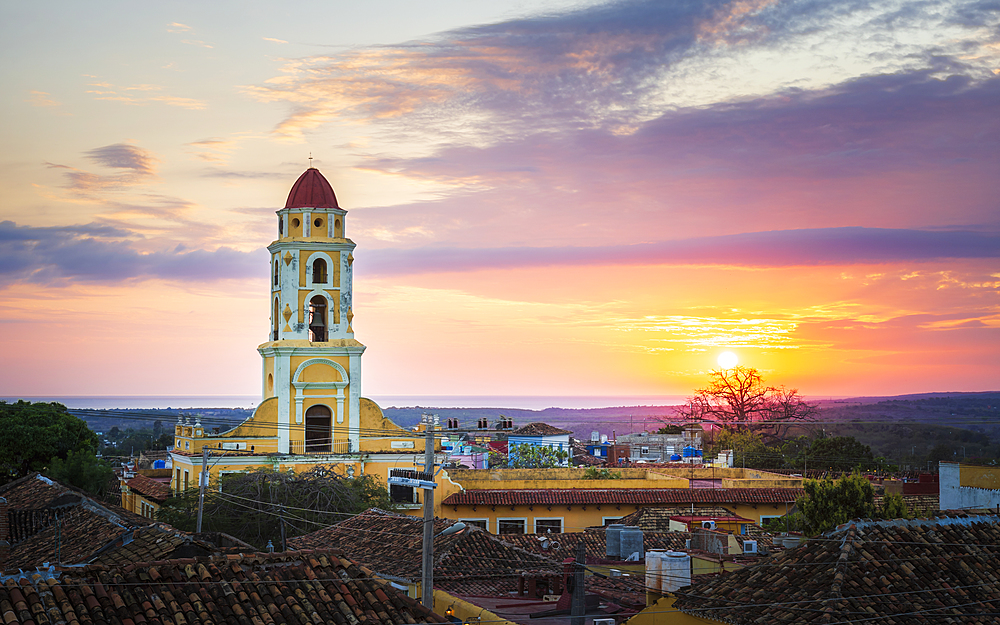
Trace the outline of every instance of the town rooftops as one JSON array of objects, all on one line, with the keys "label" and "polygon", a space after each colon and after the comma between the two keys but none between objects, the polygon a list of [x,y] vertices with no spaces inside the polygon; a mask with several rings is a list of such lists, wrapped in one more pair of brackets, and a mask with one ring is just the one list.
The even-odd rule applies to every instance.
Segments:
[{"label": "town rooftops", "polygon": [[126,481],[128,487],[147,498],[160,503],[164,502],[171,494],[171,489],[169,483],[162,482],[141,474],[138,474]]},{"label": "town rooftops", "polygon": [[291,189],[286,202],[285,208],[339,208],[333,188],[324,176],[315,168],[310,167],[298,178]]},{"label": "town rooftops", "polygon": [[448,622],[373,576],[370,571],[347,560],[336,550],[311,551],[188,558],[111,567],[98,565],[21,574],[0,585],[0,605],[4,606],[6,623],[255,623],[329,623],[339,625],[361,625]]},{"label": "town rooftops", "polygon": [[997,581],[996,563],[1000,557],[1000,517],[993,515],[964,515],[947,518],[850,523],[794,549],[788,550],[759,564],[677,590],[674,607],[689,614],[734,624],[767,623],[840,623],[847,622],[996,624],[1000,610],[1000,585]]},{"label": "town rooftops", "polygon": [[151,524],[152,520],[130,512],[120,507],[95,500],[84,492],[61,484],[39,474],[31,474],[0,487],[0,496],[7,502],[0,505],[0,511],[7,519],[7,535],[0,538],[9,541],[11,547],[0,565],[0,571],[32,568],[45,562],[84,563],[97,551],[129,534],[134,529]]},{"label": "town rooftops", "polygon": [[[341,548],[346,556],[370,568],[386,578],[410,582],[421,578],[423,519],[371,509],[337,524],[288,541],[291,548],[304,549],[320,546]],[[479,593],[508,592],[517,588],[517,578],[524,572],[559,574],[562,568],[547,558],[533,554],[499,540],[481,529],[469,526],[464,532],[435,538],[435,588],[470,592],[470,585]],[[435,536],[452,525],[454,521],[435,518],[434,527]]]},{"label": "town rooftops", "polygon": [[622,505],[701,504],[766,504],[793,503],[805,494],[803,489],[785,488],[678,489],[668,489],[631,488],[627,489],[550,489],[498,490],[490,489],[468,490],[450,495],[442,501],[442,505],[501,505],[505,506],[528,505]]},{"label": "town rooftops", "polygon": [[561,429],[542,422],[534,422],[521,427],[508,433],[508,436],[555,436],[572,434],[571,431]]}]

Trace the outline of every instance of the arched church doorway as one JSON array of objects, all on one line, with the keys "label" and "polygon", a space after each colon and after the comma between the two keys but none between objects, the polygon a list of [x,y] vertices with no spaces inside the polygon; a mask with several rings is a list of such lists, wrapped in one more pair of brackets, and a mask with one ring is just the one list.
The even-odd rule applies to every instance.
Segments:
[{"label": "arched church doorway", "polygon": [[309,407],[305,414],[305,452],[328,452],[332,451],[332,416],[329,407],[317,405]]}]

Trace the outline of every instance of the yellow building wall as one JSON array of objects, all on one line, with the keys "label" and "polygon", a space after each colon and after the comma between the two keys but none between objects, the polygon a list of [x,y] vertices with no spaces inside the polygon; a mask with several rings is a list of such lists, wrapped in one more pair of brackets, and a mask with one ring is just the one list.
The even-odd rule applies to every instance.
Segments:
[{"label": "yellow building wall", "polygon": [[[433,611],[440,615],[445,616],[449,610],[453,611],[449,616],[456,618],[462,623],[468,625],[517,625],[517,623],[502,618],[494,613],[440,590],[436,589],[433,592]],[[414,584],[411,596],[419,601],[421,595],[421,584]]]},{"label": "yellow building wall", "polygon": [[493,469],[487,470],[455,469],[451,470],[452,479],[468,490],[489,489],[520,490],[531,489],[585,489],[658,488],[688,488],[690,482],[684,478],[651,472],[644,469],[611,469],[622,477],[618,479],[584,479],[586,469],[576,468],[553,468],[549,469]]},{"label": "yellow building wall", "polygon": [[676,600],[675,596],[667,595],[659,598],[645,609],[626,621],[626,625],[716,625],[721,622],[713,619],[706,619],[686,614],[676,610],[673,606]]},{"label": "yellow building wall", "polygon": [[[452,506],[436,504],[445,497],[436,498],[435,515],[453,520],[466,519],[487,519],[489,532],[496,534],[498,530],[498,519],[526,519],[525,533],[534,533],[534,523],[536,519],[545,519],[562,518],[563,532],[583,532],[587,527],[602,526],[606,517],[620,518],[638,510],[642,506],[630,505],[585,505],[553,505],[550,510],[548,505],[536,505],[532,506],[520,505],[512,506],[468,505]],[[419,510],[413,513],[419,516]]]},{"label": "yellow building wall", "polygon": [[1000,469],[992,467],[979,466],[960,464],[960,486],[995,490],[1000,489]]}]

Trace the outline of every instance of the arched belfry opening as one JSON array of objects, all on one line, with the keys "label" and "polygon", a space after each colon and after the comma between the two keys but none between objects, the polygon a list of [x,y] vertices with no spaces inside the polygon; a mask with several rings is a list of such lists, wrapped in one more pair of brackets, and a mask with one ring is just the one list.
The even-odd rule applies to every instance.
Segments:
[{"label": "arched belfry opening", "polygon": [[272,340],[275,341],[279,340],[280,316],[279,299],[275,297],[274,301],[272,315]]},{"label": "arched belfry opening", "polygon": [[325,406],[318,405],[309,407],[305,414],[305,452],[332,452],[332,417],[330,409]]},{"label": "arched belfry opening", "polygon": [[327,281],[327,264],[325,260],[321,258],[317,258],[313,263],[312,280],[313,284],[325,284]]},{"label": "arched belfry opening", "polygon": [[313,342],[323,342],[327,341],[327,304],[325,299],[322,295],[317,295],[312,298],[309,303],[309,340]]}]

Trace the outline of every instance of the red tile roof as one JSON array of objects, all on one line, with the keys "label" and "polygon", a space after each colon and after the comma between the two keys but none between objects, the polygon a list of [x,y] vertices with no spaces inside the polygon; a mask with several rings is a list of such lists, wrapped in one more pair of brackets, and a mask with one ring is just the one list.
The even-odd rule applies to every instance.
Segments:
[{"label": "red tile roof", "polygon": [[291,189],[286,202],[285,208],[338,208],[337,200],[332,187],[325,177],[315,168],[309,167],[296,181]]},{"label": "red tile roof", "polygon": [[508,436],[554,436],[558,435],[571,434],[572,432],[568,430],[564,430],[542,422],[534,422],[521,427],[508,433]]},{"label": "red tile roof", "polygon": [[164,502],[171,494],[171,490],[169,484],[155,480],[142,474],[138,474],[126,482],[129,488],[150,499],[159,503]]},{"label": "red tile roof", "polygon": [[119,623],[125,625],[144,623],[236,623],[240,624],[329,623],[340,625],[359,625],[448,622],[373,576],[371,572],[345,559],[335,550],[312,551],[189,558],[112,567],[98,565],[54,570],[43,575],[24,574],[7,579],[0,587],[0,599],[5,623]]},{"label": "red tile roof", "polygon": [[[0,540],[9,540],[11,544],[8,555],[0,565],[0,572],[33,568],[45,562],[80,563],[88,561],[94,553],[119,540],[137,528],[151,524],[152,520],[130,512],[120,507],[95,500],[82,491],[66,486],[37,474],[33,474],[2,486],[0,496],[7,500],[8,514],[8,536],[1,536]],[[58,514],[58,541],[56,531],[56,518]]]},{"label": "red tile roof", "polygon": [[[348,557],[382,574],[415,582],[421,578],[423,519],[372,509],[337,524],[288,541],[291,548],[335,547],[343,550]],[[545,572],[557,574],[563,569],[555,562],[542,556],[533,554],[504,542],[477,527],[469,527],[463,533],[437,537],[434,542],[435,564],[435,587],[446,590],[461,587],[467,591],[470,583],[475,584],[479,592],[508,592],[515,589],[521,572]],[[455,522],[450,520],[435,519],[435,536]]]},{"label": "red tile roof", "polygon": [[684,612],[729,623],[840,623],[844,622],[996,624],[1000,608],[1000,587],[996,574],[996,563],[1000,555],[1000,517],[993,515],[964,515],[951,518],[855,522],[752,566],[677,590],[678,598],[674,606]]},{"label": "red tile roof", "polygon": [[678,489],[625,489],[538,489],[510,490],[474,489],[452,494],[442,501],[442,505],[502,505],[506,506],[523,505],[627,505],[696,504],[760,504],[793,503],[805,494],[803,489],[783,488]]}]

